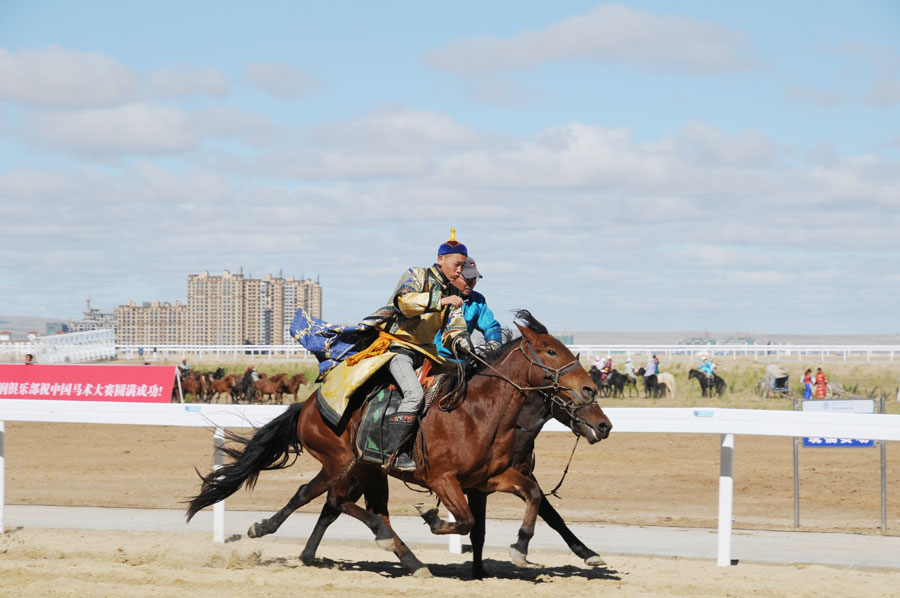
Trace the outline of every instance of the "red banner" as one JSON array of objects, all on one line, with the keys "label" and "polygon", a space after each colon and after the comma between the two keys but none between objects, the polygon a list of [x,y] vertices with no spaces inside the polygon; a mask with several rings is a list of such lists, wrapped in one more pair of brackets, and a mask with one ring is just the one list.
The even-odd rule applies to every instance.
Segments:
[{"label": "red banner", "polygon": [[175,371],[175,366],[95,365],[18,365],[0,364],[0,398],[9,399],[104,401],[125,402],[167,402],[171,400]]}]

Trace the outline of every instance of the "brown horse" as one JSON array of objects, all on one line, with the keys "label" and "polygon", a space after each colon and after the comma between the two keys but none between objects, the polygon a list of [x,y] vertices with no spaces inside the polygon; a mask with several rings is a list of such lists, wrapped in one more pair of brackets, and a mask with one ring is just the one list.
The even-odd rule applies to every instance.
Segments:
[{"label": "brown horse", "polygon": [[303,373],[296,373],[291,378],[283,380],[281,389],[283,394],[292,395],[295,402],[297,399],[297,394],[301,386],[305,386],[307,383],[307,379]]},{"label": "brown horse", "polygon": [[221,395],[226,394],[231,402],[234,403],[235,374],[229,374],[223,378],[214,380],[210,383],[210,402],[213,403],[217,402]]},{"label": "brown horse", "polygon": [[[435,534],[468,534],[475,524],[463,490],[512,492],[526,501],[526,510],[516,543],[512,547],[513,554],[525,559],[543,494],[535,481],[514,467],[515,426],[527,396],[537,393],[553,415],[593,444],[607,437],[612,426],[595,401],[598,390],[572,353],[526,310],[516,314],[525,325],[516,324],[523,335],[502,345],[469,379],[460,380],[460,392],[442,400],[440,410],[433,409],[423,419],[413,447],[418,467],[413,472],[390,469],[391,476],[432,489],[455,517],[455,523],[439,519],[437,508],[422,509],[420,513]],[[394,551],[406,569],[416,575],[431,575],[391,528],[388,509],[388,484],[380,465],[358,460],[353,445],[361,415],[362,393],[357,393],[337,426],[331,426],[322,417],[314,399],[290,406],[285,412],[258,430],[251,438],[229,437],[241,445],[225,449],[234,461],[204,476],[200,494],[190,501],[186,518],[234,493],[243,485],[253,488],[261,470],[284,468],[292,462],[291,455],[305,449],[323,465],[321,471],[308,483],[301,486],[286,507],[272,518],[256,523],[254,527],[278,526],[288,514],[328,490],[331,508],[359,519],[372,530],[380,547]],[[350,491],[355,482],[363,488],[367,509],[354,504]]]},{"label": "brown horse", "polygon": [[261,376],[259,380],[253,384],[263,403],[268,402],[267,396],[270,397],[273,404],[283,404],[282,391],[282,384],[287,375],[284,373],[278,373],[271,377],[265,377]]},{"label": "brown horse", "polygon": [[208,400],[209,387],[209,383],[205,374],[191,369],[189,372],[185,374],[181,382],[182,390],[184,395],[193,394],[196,401],[204,401]]}]

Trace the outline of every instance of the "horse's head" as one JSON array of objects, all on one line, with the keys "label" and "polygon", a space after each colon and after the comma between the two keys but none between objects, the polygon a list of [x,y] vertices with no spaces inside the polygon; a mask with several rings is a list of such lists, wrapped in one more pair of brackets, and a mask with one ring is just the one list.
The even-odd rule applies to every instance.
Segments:
[{"label": "horse's head", "polygon": [[571,428],[575,434],[586,437],[592,444],[608,437],[612,424],[596,402],[599,391],[593,380],[581,365],[578,358],[560,341],[548,333],[547,329],[526,310],[520,310],[515,316],[525,324],[515,323],[522,334],[520,348],[529,365],[527,372],[527,385],[538,389],[549,400],[553,416]]}]

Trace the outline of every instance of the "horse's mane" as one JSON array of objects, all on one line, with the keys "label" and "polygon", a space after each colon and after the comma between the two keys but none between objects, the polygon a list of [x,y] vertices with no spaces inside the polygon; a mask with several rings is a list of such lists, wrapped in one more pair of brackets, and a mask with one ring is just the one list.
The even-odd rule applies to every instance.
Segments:
[{"label": "horse's mane", "polygon": [[[486,347],[480,355],[484,363],[470,359],[465,368],[459,367],[446,374],[446,380],[444,388],[451,388],[456,390],[451,391],[447,398],[452,399],[448,402],[454,407],[465,396],[466,383],[469,379],[497,361],[500,357],[506,354],[521,339],[521,335],[511,329],[503,327],[501,331],[501,341],[496,345]],[[519,309],[514,311],[514,320],[538,334],[548,334],[547,328],[532,315],[529,310]],[[465,378],[460,380],[461,373]]]}]

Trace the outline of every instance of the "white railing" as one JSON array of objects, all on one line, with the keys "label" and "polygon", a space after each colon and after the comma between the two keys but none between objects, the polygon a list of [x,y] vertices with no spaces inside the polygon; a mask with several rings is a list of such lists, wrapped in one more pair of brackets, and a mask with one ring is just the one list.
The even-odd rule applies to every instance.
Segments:
[{"label": "white railing", "polygon": [[612,345],[573,345],[567,347],[574,353],[592,357],[600,357],[608,355],[619,357],[648,358],[654,354],[669,360],[695,360],[703,354],[720,357],[752,357],[756,360],[774,361],[790,359],[799,361],[813,359],[824,360],[894,360],[895,354],[900,356],[900,345],[708,345]]},{"label": "white railing", "polygon": [[311,359],[310,355],[306,349],[297,343],[285,345],[231,345],[227,344],[207,345],[116,345],[117,356],[122,359],[150,361],[180,359],[185,358],[203,360],[222,359],[220,360],[289,358],[296,359]]},{"label": "white railing", "polygon": [[[894,361],[895,355],[900,356],[900,345],[672,345],[574,344],[568,346],[573,353],[580,353],[583,360],[609,355],[623,359],[627,357],[648,358],[654,354],[667,361],[694,360],[704,353],[719,357],[751,357],[757,360],[771,361],[784,360],[883,360]],[[295,343],[280,345],[230,345],[226,344],[210,345],[117,345],[116,349],[119,359],[142,359],[147,361],[189,358],[200,359],[217,359],[294,358],[307,359],[311,356],[301,345]]]},{"label": "white railing", "polygon": [[[609,408],[604,410],[614,425],[614,433],[696,433],[721,435],[717,563],[722,566],[731,565],[731,538],[732,532],[734,435],[752,435],[829,437],[900,441],[900,415],[703,408]],[[3,529],[3,518],[5,466],[3,421],[71,422],[80,423],[214,427],[215,464],[223,463],[221,448],[224,427],[260,426],[282,413],[285,406],[111,403],[0,399],[0,533]],[[224,542],[224,502],[214,505],[214,541]],[[564,430],[563,426],[552,420],[545,429],[549,431]]]},{"label": "white railing", "polygon": [[80,363],[116,359],[115,335],[113,330],[95,330],[37,337],[32,340],[0,343],[0,363],[22,363],[26,354],[33,354],[36,363],[45,364]]}]

